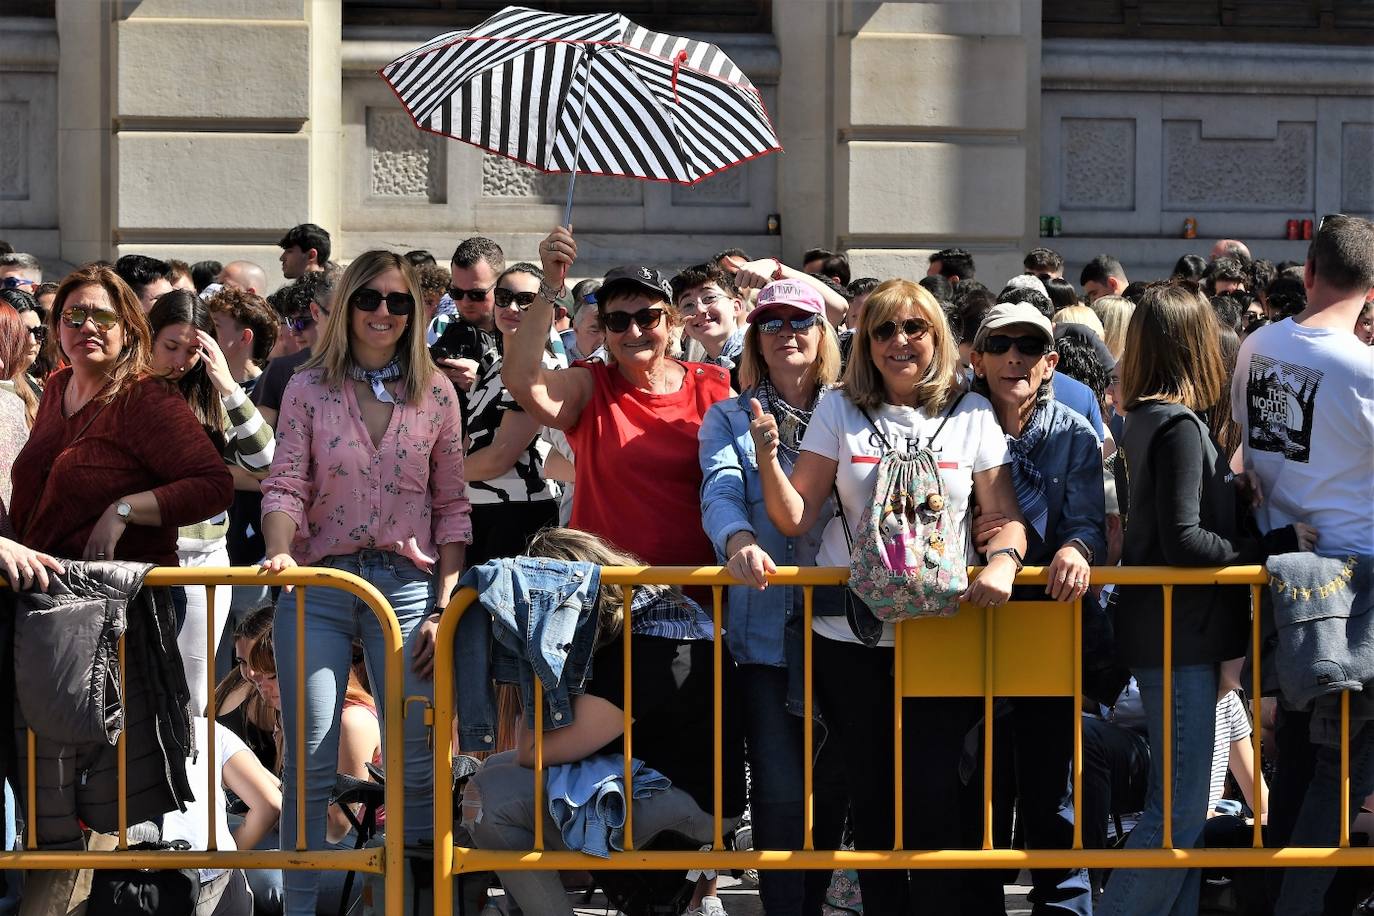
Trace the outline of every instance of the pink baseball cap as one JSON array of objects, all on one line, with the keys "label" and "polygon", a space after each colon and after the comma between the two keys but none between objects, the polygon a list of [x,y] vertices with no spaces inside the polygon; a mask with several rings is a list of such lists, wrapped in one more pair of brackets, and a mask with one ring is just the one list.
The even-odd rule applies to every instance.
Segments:
[{"label": "pink baseball cap", "polygon": [[755,308],[749,313],[746,320],[751,323],[756,322],[764,312],[777,307],[789,307],[823,316],[825,315],[825,305],[820,293],[807,283],[792,279],[783,279],[768,283],[757,295]]}]

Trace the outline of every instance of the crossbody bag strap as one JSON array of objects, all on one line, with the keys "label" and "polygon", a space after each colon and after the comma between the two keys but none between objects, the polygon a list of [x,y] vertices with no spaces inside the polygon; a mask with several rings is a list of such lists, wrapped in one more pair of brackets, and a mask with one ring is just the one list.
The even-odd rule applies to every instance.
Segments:
[{"label": "crossbody bag strap", "polygon": [[943,430],[946,424],[957,409],[967,393],[967,391],[962,392],[942,418],[936,429],[927,442],[927,449],[931,449],[936,439]]}]

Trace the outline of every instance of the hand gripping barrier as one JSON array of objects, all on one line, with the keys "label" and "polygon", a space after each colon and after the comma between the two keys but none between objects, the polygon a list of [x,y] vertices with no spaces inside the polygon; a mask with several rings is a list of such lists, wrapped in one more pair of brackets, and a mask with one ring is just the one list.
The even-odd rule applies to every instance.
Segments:
[{"label": "hand gripping barrier", "polygon": [[[36,736],[31,729],[27,731],[28,825],[26,848],[20,851],[0,851],[0,869],[63,870],[97,868],[239,868],[344,870],[384,875],[386,914],[403,912],[404,786],[400,777],[386,780],[385,798],[388,820],[384,847],[355,850],[305,850],[305,765],[297,767],[297,849],[220,851],[216,847],[216,822],[225,814],[209,804],[208,851],[135,851],[127,848],[126,737],[121,732],[117,745],[118,777],[118,847],[112,851],[50,851],[40,849],[36,826]],[[305,722],[305,595],[308,588],[332,588],[348,592],[364,602],[378,618],[386,642],[384,732],[384,761],[388,774],[403,774],[403,649],[399,625],[387,599],[369,583],[352,574],[326,568],[298,567],[278,573],[265,573],[256,568],[155,568],[144,579],[147,586],[205,586],[207,591],[207,668],[215,671],[215,587],[239,585],[294,586],[296,621],[297,721]],[[213,754],[216,727],[213,689],[207,710],[207,742]],[[296,760],[305,760],[305,734],[302,728],[293,738]],[[122,636],[118,648],[120,660],[120,694],[124,695],[125,647]],[[214,798],[218,767],[209,765],[208,798]]]},{"label": "hand gripping barrier", "polygon": [[[1349,847],[1349,694],[1342,696],[1340,841],[1337,848],[1263,848],[1259,818],[1255,821],[1251,849],[1182,849],[1173,847],[1170,727],[1171,703],[1164,705],[1163,845],[1156,849],[1084,849],[1082,845],[1082,734],[1079,702],[1073,702],[1074,829],[1071,848],[1018,850],[993,847],[992,703],[995,696],[1082,697],[1082,602],[1017,601],[992,609],[964,605],[955,617],[908,621],[897,627],[894,686],[894,818],[898,849],[874,851],[815,851],[813,843],[812,615],[814,587],[845,584],[849,569],[783,567],[768,578],[772,586],[801,586],[804,591],[804,841],[802,850],[727,850],[722,836],[721,638],[724,587],[738,583],[721,567],[603,567],[601,584],[623,586],[627,620],[634,585],[710,586],[715,635],[714,714],[715,718],[713,843],[707,851],[641,851],[634,848],[633,806],[627,806],[623,851],[602,859],[577,852],[545,850],[543,817],[535,818],[533,850],[516,852],[453,846],[452,739],[454,732],[454,638],[460,617],[471,610],[477,594],[470,588],[458,592],[443,613],[436,637],[434,913],[451,913],[454,875],[475,871],[716,869],[1115,868],[1369,866],[1374,860],[1370,850]],[[983,831],[982,849],[916,850],[902,849],[902,697],[981,696],[984,702]],[[1172,697],[1172,599],[1175,585],[1248,585],[1255,609],[1268,576],[1260,566],[1196,569],[1161,567],[1099,567],[1091,570],[1094,583],[1163,586],[1164,693]],[[534,738],[536,812],[544,810],[543,721],[538,715]],[[627,689],[624,710],[625,785],[631,784],[633,698]],[[1261,728],[1253,728],[1254,798],[1260,798]],[[1026,567],[1016,578],[1017,585],[1046,585],[1047,573],[1044,567]],[[1254,722],[1259,723],[1261,671],[1255,662],[1250,690]],[[1251,657],[1260,656],[1260,614],[1252,613]],[[632,640],[624,641],[624,684],[632,684]],[[534,705],[542,706],[542,689],[535,678]]]}]

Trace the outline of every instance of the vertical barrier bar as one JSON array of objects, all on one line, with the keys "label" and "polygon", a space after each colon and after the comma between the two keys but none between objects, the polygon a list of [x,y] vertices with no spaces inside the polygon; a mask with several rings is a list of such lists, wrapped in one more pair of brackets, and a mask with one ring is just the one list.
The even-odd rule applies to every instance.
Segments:
[{"label": "vertical barrier bar", "polygon": [[[713,815],[713,850],[724,849],[723,830],[723,769],[722,765],[723,745],[722,697],[723,685],[723,660],[722,609],[723,587],[715,584],[712,588],[713,606],[713,787],[714,794]],[[627,790],[627,795],[633,799],[632,785]]]},{"label": "vertical barrier bar", "polygon": [[454,696],[453,635],[445,636],[444,620],[448,615],[446,608],[436,635],[434,681],[435,696],[434,737],[434,810],[432,814],[434,835],[432,892],[435,913],[452,913],[454,842],[453,791],[452,760],[453,756]]},{"label": "vertical barrier bar", "polygon": [[305,732],[306,712],[305,679],[305,586],[296,588],[296,707],[297,725],[296,732],[297,820],[296,849],[303,852],[306,848],[306,775]]},{"label": "vertical barrier bar", "polygon": [[[117,789],[118,849],[123,850],[128,849],[127,834],[128,823],[127,816],[127,777],[126,758],[128,721],[126,707],[124,727],[117,738]],[[119,673],[119,694],[122,703],[127,701],[126,682],[126,632],[118,639]]]},{"label": "vertical barrier bar", "polygon": [[994,617],[996,609],[990,606],[985,609],[983,709],[984,731],[983,766],[983,850],[993,849],[993,712],[995,651],[994,644],[995,626]]},{"label": "vertical barrier bar", "polygon": [[27,773],[28,783],[27,790],[28,804],[26,821],[27,847],[31,850],[37,850],[37,822],[38,818],[36,810],[36,735],[32,728],[26,728],[27,736]]},{"label": "vertical barrier bar", "polygon": [[1173,847],[1173,834],[1172,813],[1173,743],[1171,735],[1173,724],[1172,707],[1173,699],[1172,646],[1172,611],[1173,585],[1163,585],[1163,649],[1162,754],[1163,824],[1162,847],[1168,849]]},{"label": "vertical barrier bar", "polygon": [[1082,767],[1083,753],[1081,708],[1083,692],[1083,677],[1082,662],[1083,656],[1082,633],[1083,601],[1081,595],[1074,603],[1073,628],[1073,700],[1072,704],[1073,724],[1073,755],[1072,770],[1073,816],[1072,849],[1077,850],[1082,849]]},{"label": "vertical barrier bar", "polygon": [[1350,843],[1350,692],[1346,690],[1341,693],[1340,735],[1340,754],[1341,764],[1339,797],[1340,801],[1340,812],[1338,846],[1347,849]]},{"label": "vertical barrier bar", "polygon": [[[532,678],[534,685],[532,702],[533,708],[534,736],[534,850],[544,852],[544,823],[543,819],[544,767],[543,740],[544,742],[543,715],[544,705],[542,683],[537,675]],[[627,789],[627,797],[632,798],[632,793]]]},{"label": "vertical barrier bar", "polygon": [[895,627],[893,676],[894,684],[894,728],[893,732],[894,790],[894,831],[893,850],[901,850],[904,845],[904,792],[903,717],[904,671],[902,662],[905,627],[899,622]]},{"label": "vertical barrier bar", "polygon": [[814,850],[814,748],[812,678],[812,629],[814,586],[803,586],[804,652],[803,656],[804,670],[803,727],[804,749],[804,782],[803,805],[804,828],[803,847],[806,851]]},{"label": "vertical barrier bar", "polygon": [[631,852],[634,848],[633,829],[634,815],[633,811],[632,730],[633,715],[632,710],[632,630],[633,626],[632,609],[633,586],[626,584],[623,588],[623,613],[622,634],[624,654],[623,659],[623,695],[624,699],[623,720],[624,764],[624,783],[629,800],[626,806],[626,817],[624,833],[624,849]]},{"label": "vertical barrier bar", "polygon": [[1252,794],[1254,813],[1252,845],[1256,850],[1264,847],[1261,803],[1263,786],[1262,759],[1262,675],[1260,666],[1261,650],[1261,586],[1251,585],[1252,634],[1252,673],[1251,694],[1253,725],[1251,738],[1253,750],[1253,771]]},{"label": "vertical barrier bar", "polygon": [[[211,765],[207,766],[207,799],[217,799],[216,784],[219,775],[218,758],[215,741],[215,693],[216,677],[215,652],[216,648],[215,607],[215,585],[206,585],[205,590],[206,595],[207,625],[207,704],[203,712],[207,720],[207,749]],[[217,804],[209,803],[207,849],[212,852],[218,851],[217,838]]]}]

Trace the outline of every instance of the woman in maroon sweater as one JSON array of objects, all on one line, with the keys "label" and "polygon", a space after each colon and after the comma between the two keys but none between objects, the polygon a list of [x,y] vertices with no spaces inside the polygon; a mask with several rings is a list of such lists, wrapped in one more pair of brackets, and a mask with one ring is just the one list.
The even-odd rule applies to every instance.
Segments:
[{"label": "woman in maroon sweater", "polygon": [[166,382],[149,373],[150,332],[137,297],[109,267],[92,265],[72,273],[59,286],[48,322],[71,366],[51,376],[28,442],[13,466],[14,494],[9,514],[18,540],[30,548],[68,559],[139,561],[176,567],[177,527],[211,517],[229,506],[233,492],[232,478],[221,457],[182,397]]}]

